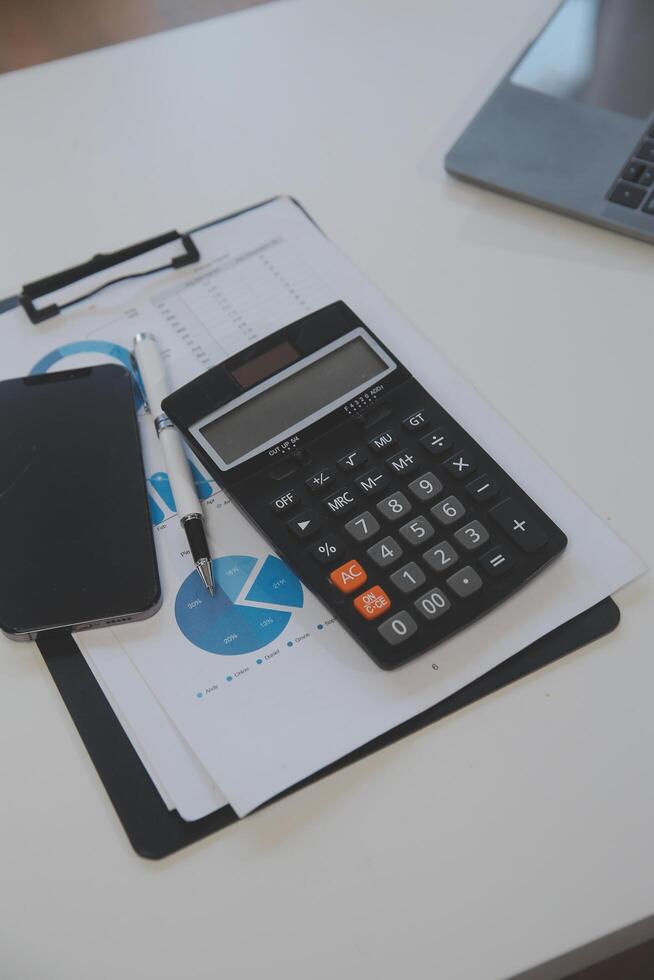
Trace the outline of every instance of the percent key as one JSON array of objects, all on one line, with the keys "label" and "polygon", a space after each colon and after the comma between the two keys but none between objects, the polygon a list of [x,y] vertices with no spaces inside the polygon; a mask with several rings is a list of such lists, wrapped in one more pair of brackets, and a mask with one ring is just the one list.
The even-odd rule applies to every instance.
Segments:
[{"label": "percent key", "polygon": [[344,552],[344,547],[340,539],[334,535],[329,534],[325,536],[312,545],[309,550],[315,560],[322,564],[326,564],[332,562],[342,556]]}]

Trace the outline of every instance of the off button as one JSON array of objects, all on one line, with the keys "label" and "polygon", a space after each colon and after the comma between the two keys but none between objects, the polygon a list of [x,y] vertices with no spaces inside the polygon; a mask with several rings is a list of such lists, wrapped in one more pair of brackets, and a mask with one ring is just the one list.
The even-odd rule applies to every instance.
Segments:
[{"label": "off button", "polygon": [[289,489],[284,492],[274,499],[269,502],[270,507],[275,513],[282,514],[287,513],[297,506],[299,499],[298,493],[294,489]]}]

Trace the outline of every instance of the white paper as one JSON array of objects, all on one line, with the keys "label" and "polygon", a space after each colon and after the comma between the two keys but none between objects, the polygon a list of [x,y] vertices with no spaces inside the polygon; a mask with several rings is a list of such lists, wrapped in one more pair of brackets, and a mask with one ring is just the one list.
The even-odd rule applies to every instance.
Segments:
[{"label": "white paper", "polygon": [[[157,448],[143,419],[146,465],[158,520],[155,528],[165,601],[156,618],[116,629],[128,656],[199,761],[239,814],[244,814],[288,786],[454,692],[545,633],[609,595],[644,570],[641,562],[525,444],[435,349],[390,305],[290,201],[279,201],[197,234],[204,267],[148,287],[148,301],[126,315],[88,317],[88,310],[63,318],[38,345],[30,329],[28,349],[16,350],[8,373],[25,373],[34,362],[36,346],[46,349],[78,335],[127,341],[146,321],[168,346],[170,375],[175,385],[261,336],[339,297],[393,349],[417,378],[491,453],[566,532],[571,542],[563,556],[519,593],[480,622],[398,671],[381,672],[290,572],[272,559],[267,545],[220,492],[212,492],[203,503],[214,554],[221,559],[221,578],[231,598],[199,637],[193,633],[198,604],[208,601],[199,589],[178,526],[166,504],[165,476],[157,477]],[[4,336],[25,342],[25,319],[16,313],[13,332],[5,328]],[[233,653],[245,640],[248,624],[262,624],[259,637],[251,633],[248,652]],[[88,632],[84,641],[91,656],[101,640]]]},{"label": "white paper", "polygon": [[120,644],[120,632],[106,629],[94,632],[92,655],[86,648],[87,634],[79,634],[77,641],[89,665],[147,771],[168,808],[177,810],[182,818],[188,821],[196,820],[227,804],[227,800],[210,778],[149,689]]}]

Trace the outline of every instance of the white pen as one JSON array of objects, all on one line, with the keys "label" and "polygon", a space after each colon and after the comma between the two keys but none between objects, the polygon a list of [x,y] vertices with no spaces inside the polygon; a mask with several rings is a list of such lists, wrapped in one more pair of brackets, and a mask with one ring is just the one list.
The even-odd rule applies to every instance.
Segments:
[{"label": "white pen", "polygon": [[202,511],[189,463],[179,434],[161,407],[161,402],[169,392],[163,360],[156,337],[151,332],[137,333],[134,339],[134,355],[143,386],[148,409],[153,416],[179,518],[187,539],[197,571],[210,594],[214,595],[215,587],[210,553],[204,527]]}]

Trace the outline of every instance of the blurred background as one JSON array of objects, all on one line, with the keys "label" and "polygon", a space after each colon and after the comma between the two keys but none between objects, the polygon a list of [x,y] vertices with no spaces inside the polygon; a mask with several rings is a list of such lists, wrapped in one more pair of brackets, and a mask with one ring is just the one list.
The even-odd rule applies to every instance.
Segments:
[{"label": "blurred background", "polygon": [[111,44],[173,28],[263,3],[268,0],[110,0],[6,0],[0,0],[0,74]]}]

